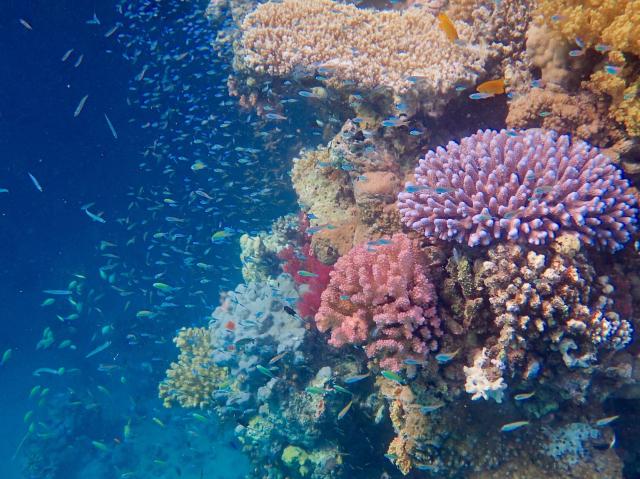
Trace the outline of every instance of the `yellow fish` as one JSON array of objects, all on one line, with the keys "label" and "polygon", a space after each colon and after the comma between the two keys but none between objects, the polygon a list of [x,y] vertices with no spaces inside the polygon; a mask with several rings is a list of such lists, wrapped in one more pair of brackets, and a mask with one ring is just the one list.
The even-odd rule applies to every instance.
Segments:
[{"label": "yellow fish", "polygon": [[503,78],[486,81],[480,84],[476,88],[476,90],[481,93],[492,94],[501,94],[505,93],[505,82]]},{"label": "yellow fish", "polygon": [[438,14],[439,26],[440,28],[445,34],[450,41],[455,42],[459,37],[456,29],[453,23],[445,13]]}]

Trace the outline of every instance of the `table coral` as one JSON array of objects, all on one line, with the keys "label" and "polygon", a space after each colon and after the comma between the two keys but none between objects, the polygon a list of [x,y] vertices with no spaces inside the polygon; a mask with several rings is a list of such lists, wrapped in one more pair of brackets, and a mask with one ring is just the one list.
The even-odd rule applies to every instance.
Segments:
[{"label": "table coral", "polygon": [[391,239],[359,245],[338,260],[331,274],[329,285],[322,295],[320,308],[315,318],[316,324],[321,332],[331,331],[330,344],[338,348],[346,344],[364,344],[367,356],[378,359],[381,367],[397,370],[402,369],[404,360],[411,359],[422,361],[428,352],[437,349],[437,338],[442,335],[436,309],[435,289],[429,279],[419,248],[404,234],[396,234]]},{"label": "table coral", "polygon": [[547,243],[562,232],[571,232],[587,243],[614,250],[620,249],[636,229],[636,203],[628,182],[611,160],[597,149],[582,141],[572,142],[568,136],[558,136],[555,132],[533,129],[516,132],[486,130],[430,152],[419,163],[415,171],[415,183],[408,183],[405,190],[398,195],[398,207],[405,225],[433,239],[452,240],[472,246],[487,245],[496,240],[504,239],[537,245]]},{"label": "table coral", "polygon": [[173,362],[167,372],[167,377],[159,384],[159,396],[163,401],[164,407],[171,407],[176,403],[183,407],[192,407],[205,408],[211,406],[215,391],[228,385],[228,372],[227,368],[216,366],[211,357],[212,349],[207,328],[182,328],[174,339],[176,345],[180,350],[177,362]]},{"label": "table coral", "polygon": [[262,4],[246,18],[242,26],[243,61],[249,69],[279,77],[318,73],[329,77],[328,84],[339,89],[353,85],[357,88],[373,89],[386,87],[397,95],[408,95],[417,100],[434,116],[439,116],[447,103],[455,94],[455,85],[462,84],[472,85],[483,70],[485,50],[464,42],[471,37],[471,28],[462,22],[455,24],[462,42],[451,42],[439,27],[437,19],[432,15],[419,9],[410,9],[402,12],[361,9],[329,0],[286,0]]}]

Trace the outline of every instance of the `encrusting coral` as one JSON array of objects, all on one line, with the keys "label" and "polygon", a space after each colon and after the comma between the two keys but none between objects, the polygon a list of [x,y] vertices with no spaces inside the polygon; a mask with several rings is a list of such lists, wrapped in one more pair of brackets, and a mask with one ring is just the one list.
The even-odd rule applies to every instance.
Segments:
[{"label": "encrusting coral", "polygon": [[163,401],[164,407],[171,407],[176,403],[183,407],[200,408],[205,408],[213,405],[213,392],[228,385],[228,368],[216,366],[212,358],[213,349],[210,343],[209,332],[207,328],[182,328],[174,339],[174,343],[180,350],[177,362],[173,362],[167,372],[167,377],[159,384],[159,396]]},{"label": "encrusting coral", "polygon": [[346,344],[364,344],[367,355],[378,360],[381,367],[396,370],[403,368],[405,360],[423,361],[427,353],[438,348],[437,340],[442,334],[436,310],[435,288],[430,281],[419,250],[413,241],[399,232],[390,239],[383,239],[358,246],[339,259],[330,275],[329,285],[322,294],[320,308],[315,318],[318,329],[322,332],[331,331],[330,344],[338,348]]},{"label": "encrusting coral", "polygon": [[452,240],[472,246],[489,244],[500,239],[543,245],[564,231],[574,233],[584,242],[613,250],[620,249],[636,229],[636,201],[630,190],[630,185],[610,159],[585,142],[571,142],[568,136],[558,136],[555,132],[532,129],[519,132],[485,130],[466,138],[428,152],[416,169],[415,182],[410,182],[398,197],[398,206],[405,225],[433,239]]}]

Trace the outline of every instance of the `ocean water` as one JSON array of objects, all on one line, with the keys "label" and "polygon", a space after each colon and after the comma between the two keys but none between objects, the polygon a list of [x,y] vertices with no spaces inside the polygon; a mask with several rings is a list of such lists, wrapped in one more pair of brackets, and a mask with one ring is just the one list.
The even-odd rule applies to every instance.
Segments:
[{"label": "ocean water", "polygon": [[[514,0],[468,2],[180,0],[4,1],[0,24],[0,479],[242,478],[640,478],[637,328],[640,324],[640,237],[637,231],[640,52],[631,1],[598,13],[621,25],[625,40],[585,29],[581,38],[567,38],[570,2]],[[426,61],[418,52],[438,44]],[[588,155],[592,145],[607,156]]]}]

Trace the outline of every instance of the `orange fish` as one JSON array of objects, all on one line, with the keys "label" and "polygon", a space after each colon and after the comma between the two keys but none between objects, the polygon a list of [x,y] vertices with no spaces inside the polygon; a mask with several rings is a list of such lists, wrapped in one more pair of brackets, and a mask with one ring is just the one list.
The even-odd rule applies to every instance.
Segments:
[{"label": "orange fish", "polygon": [[496,79],[490,80],[477,85],[476,90],[481,93],[492,94],[501,94],[505,93],[505,83],[504,79]]},{"label": "orange fish", "polygon": [[234,331],[236,329],[236,325],[233,321],[229,321],[225,324],[224,328],[230,331]]},{"label": "orange fish", "polygon": [[440,28],[445,34],[450,41],[455,42],[458,38],[458,34],[456,29],[453,23],[445,13],[438,14],[439,26]]}]

